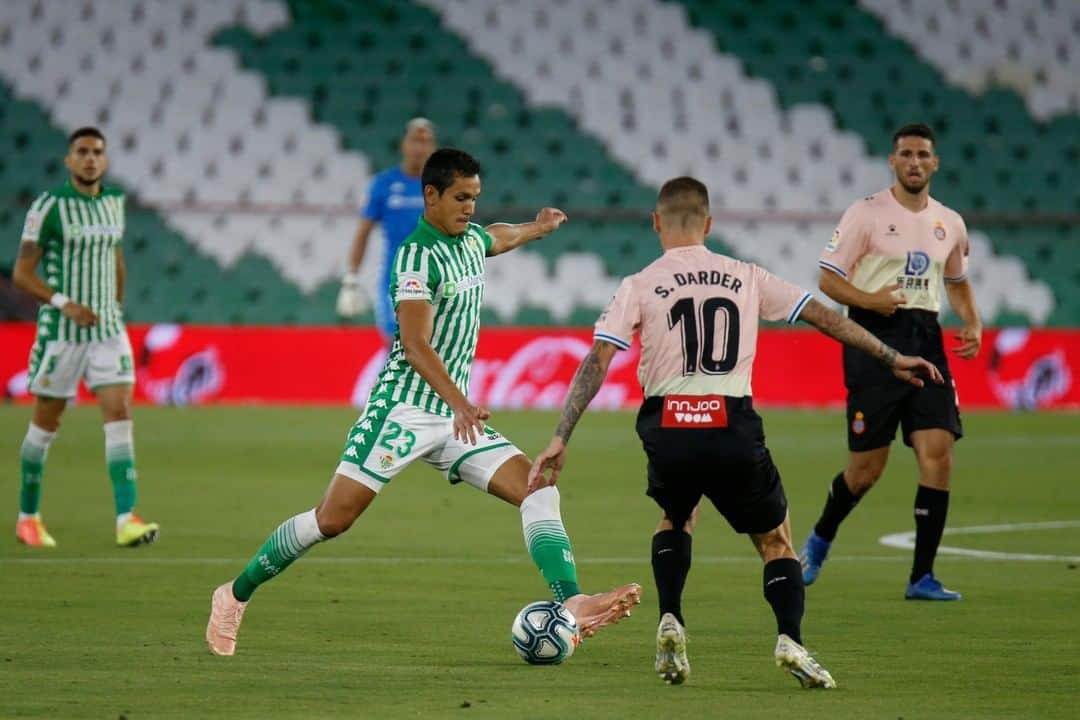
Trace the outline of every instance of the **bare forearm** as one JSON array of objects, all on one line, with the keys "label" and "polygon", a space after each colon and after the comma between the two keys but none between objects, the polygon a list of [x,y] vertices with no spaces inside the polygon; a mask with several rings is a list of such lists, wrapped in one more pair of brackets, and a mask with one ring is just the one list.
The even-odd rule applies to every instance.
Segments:
[{"label": "bare forearm", "polygon": [[451,378],[442,360],[426,340],[416,340],[404,344],[405,360],[435,391],[442,399],[452,406],[459,405],[468,400]]},{"label": "bare forearm", "polygon": [[116,300],[118,304],[122,305],[124,300],[126,277],[126,266],[122,261],[117,263],[116,274],[116,282],[117,286],[116,291]]},{"label": "bare forearm", "polygon": [[890,368],[894,366],[898,355],[896,351],[856,323],[812,299],[801,312],[800,319],[810,324],[827,335],[847,345],[863,351]]},{"label": "bare forearm", "polygon": [[521,224],[495,223],[487,227],[486,231],[493,237],[497,239],[497,254],[513,250],[546,235],[550,230],[545,226],[535,221]]},{"label": "bare forearm", "polygon": [[981,325],[972,288],[967,280],[961,282],[945,283],[946,293],[950,306],[966,326]]},{"label": "bare forearm", "polygon": [[48,303],[55,291],[45,283],[42,279],[32,272],[19,272],[17,268],[13,275],[13,282],[16,287],[22,290],[41,302]]},{"label": "bare forearm", "polygon": [[55,292],[50,286],[36,274],[35,270],[41,256],[42,252],[37,243],[29,242],[23,242],[20,246],[18,256],[12,274],[12,279],[15,286],[41,302],[47,303]]},{"label": "bare forearm", "polygon": [[356,272],[362,263],[369,237],[374,225],[369,220],[363,220],[357,230],[348,258],[348,270],[351,272]]},{"label": "bare forearm", "polygon": [[564,443],[568,443],[573,430],[588,406],[599,390],[605,379],[610,361],[610,356],[606,357],[599,344],[594,344],[588,355],[584,358],[575,375],[567,395],[555,433]]},{"label": "bare forearm", "polygon": [[818,287],[830,298],[840,304],[850,307],[870,308],[872,295],[857,288],[847,280],[834,272],[827,270],[822,270]]}]

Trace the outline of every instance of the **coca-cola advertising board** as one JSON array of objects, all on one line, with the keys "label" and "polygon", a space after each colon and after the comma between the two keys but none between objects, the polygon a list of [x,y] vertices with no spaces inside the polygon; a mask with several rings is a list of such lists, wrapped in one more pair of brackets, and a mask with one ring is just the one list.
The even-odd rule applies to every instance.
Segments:
[{"label": "coca-cola advertising board", "polygon": [[[129,326],[137,373],[136,400],[168,405],[216,403],[317,404],[361,404],[381,367],[385,352],[378,334],[370,328],[146,325]],[[1012,328],[985,332],[981,354],[975,361],[951,360],[960,406],[970,408],[1080,408],[1080,390],[1073,381],[1080,369],[1080,330]],[[592,345],[592,329],[522,328],[489,328],[481,332],[469,392],[474,402],[493,409],[560,407],[578,364]],[[759,406],[838,407],[845,401],[838,344],[812,329],[765,328],[760,332],[753,374],[753,396]],[[27,401],[26,362],[35,332],[32,324],[0,323],[0,373],[8,400]],[[617,354],[602,389],[593,403],[594,408],[634,408],[641,401],[641,389],[636,377],[638,346]]]}]

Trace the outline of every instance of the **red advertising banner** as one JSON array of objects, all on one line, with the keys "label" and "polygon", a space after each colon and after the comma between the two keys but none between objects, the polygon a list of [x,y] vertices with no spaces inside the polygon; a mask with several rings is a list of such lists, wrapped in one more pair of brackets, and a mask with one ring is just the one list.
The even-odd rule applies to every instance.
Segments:
[{"label": "red advertising banner", "polygon": [[[382,365],[383,349],[377,332],[368,328],[138,325],[129,328],[138,374],[136,397],[139,402],[173,405],[209,403],[323,404],[361,404]],[[1080,388],[1072,380],[1080,370],[1080,330],[1010,328],[985,332],[982,354],[974,361],[951,360],[961,406],[969,408],[1080,408]],[[473,401],[492,409],[560,407],[578,364],[591,347],[591,329],[543,329],[491,328],[481,332],[470,392]],[[812,329],[762,329],[753,374],[753,394],[757,405],[805,407],[842,406],[844,398],[839,345]],[[26,362],[33,339],[34,325],[0,322],[0,374],[9,400],[26,401]],[[641,399],[641,390],[636,378],[638,347],[618,354],[593,407],[634,408]]]}]

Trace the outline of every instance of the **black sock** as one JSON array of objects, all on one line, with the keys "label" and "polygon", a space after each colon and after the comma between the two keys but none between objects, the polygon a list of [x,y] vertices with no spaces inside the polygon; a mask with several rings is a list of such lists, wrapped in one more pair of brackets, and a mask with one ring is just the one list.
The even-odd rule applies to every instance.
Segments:
[{"label": "black sock", "polygon": [[840,524],[857,504],[860,498],[856,496],[849,490],[845,481],[843,471],[834,478],[831,485],[830,491],[821,515],[814,528],[814,532],[821,538],[829,542],[834,540]]},{"label": "black sock", "polygon": [[681,530],[666,530],[655,533],[652,542],[652,567],[658,594],[660,615],[671,613],[685,626],[681,610],[681,596],[691,564],[692,536]]},{"label": "black sock", "polygon": [[916,532],[913,564],[910,581],[915,582],[926,574],[932,572],[934,560],[941,540],[946,521],[949,499],[949,491],[935,489],[920,485],[915,498],[914,509]]},{"label": "black sock", "polygon": [[764,596],[771,606],[776,617],[778,634],[786,634],[797,643],[802,644],[801,631],[801,622],[804,611],[805,590],[800,563],[795,559],[782,558],[767,563],[764,567]]}]

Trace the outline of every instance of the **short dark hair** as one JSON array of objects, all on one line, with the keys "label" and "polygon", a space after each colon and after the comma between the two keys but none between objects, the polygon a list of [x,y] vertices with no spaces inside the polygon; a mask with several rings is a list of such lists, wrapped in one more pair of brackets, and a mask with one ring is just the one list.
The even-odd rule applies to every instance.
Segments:
[{"label": "short dark hair", "polygon": [[480,174],[481,168],[478,162],[470,155],[464,151],[453,148],[441,148],[432,153],[423,167],[421,178],[423,188],[432,185],[440,195],[453,184],[457,177],[471,177]]},{"label": "short dark hair", "polygon": [[68,138],[68,148],[77,140],[83,137],[93,137],[99,139],[104,143],[107,141],[104,135],[98,128],[90,126],[85,126],[77,129],[70,134]]},{"label": "short dark hair", "polygon": [[656,210],[660,215],[673,217],[677,216],[681,218],[682,227],[686,228],[691,216],[698,216],[702,222],[709,214],[709,200],[707,188],[703,183],[692,177],[683,176],[666,181],[659,191]]},{"label": "short dark hair", "polygon": [[893,136],[893,149],[895,149],[899,140],[904,137],[918,137],[926,139],[930,141],[932,145],[936,146],[936,135],[931,127],[923,123],[906,124],[897,130]]}]

